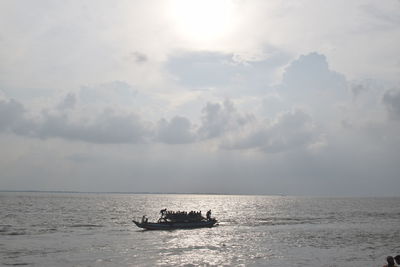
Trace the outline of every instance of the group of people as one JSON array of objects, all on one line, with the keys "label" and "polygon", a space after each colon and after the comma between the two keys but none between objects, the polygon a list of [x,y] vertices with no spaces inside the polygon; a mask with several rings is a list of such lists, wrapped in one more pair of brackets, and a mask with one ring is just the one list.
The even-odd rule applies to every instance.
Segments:
[{"label": "group of people", "polygon": [[[160,220],[181,221],[199,221],[204,219],[204,218],[201,211],[192,211],[188,212],[184,211],[169,211],[168,212],[166,208],[161,210],[160,211],[161,216]],[[209,220],[211,217],[211,210],[209,210],[206,215],[206,218]]]},{"label": "group of people", "polygon": [[[398,255],[394,257],[390,256],[389,256],[385,259],[387,259],[387,264],[382,267],[396,267],[400,265],[400,255]],[[394,264],[397,263],[398,265]]]},{"label": "group of people", "polygon": [[184,211],[167,211],[167,209],[162,209],[160,212],[163,217],[167,217],[172,215],[173,217],[174,215],[181,216],[197,217],[201,217],[201,211],[192,211],[188,212]]}]

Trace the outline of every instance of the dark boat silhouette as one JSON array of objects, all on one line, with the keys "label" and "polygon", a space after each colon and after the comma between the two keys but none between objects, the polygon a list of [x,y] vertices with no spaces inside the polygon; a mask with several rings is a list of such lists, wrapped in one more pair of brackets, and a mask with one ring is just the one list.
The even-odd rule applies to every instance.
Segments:
[{"label": "dark boat silhouette", "polygon": [[188,213],[179,211],[175,212],[164,209],[160,211],[161,215],[160,219],[156,222],[148,222],[148,220],[144,215],[141,221],[132,220],[138,227],[149,230],[162,230],[185,229],[201,228],[208,227],[212,227],[216,225],[218,221],[214,218],[211,218],[211,211],[207,211],[207,216],[206,218],[201,215],[201,212],[194,212],[192,211]]}]

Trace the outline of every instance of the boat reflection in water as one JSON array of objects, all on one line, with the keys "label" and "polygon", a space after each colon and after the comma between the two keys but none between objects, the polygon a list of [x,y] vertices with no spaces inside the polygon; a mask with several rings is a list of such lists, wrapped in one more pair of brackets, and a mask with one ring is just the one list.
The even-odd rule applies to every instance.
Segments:
[{"label": "boat reflection in water", "polygon": [[133,221],[138,227],[149,230],[162,230],[183,229],[187,229],[208,227],[212,227],[216,225],[217,221],[216,219],[211,217],[211,210],[208,211],[205,218],[202,216],[201,212],[191,211],[192,212],[178,211],[167,211],[167,209],[160,210],[161,216],[157,222],[148,222],[148,219],[143,215],[141,222],[133,220]]}]

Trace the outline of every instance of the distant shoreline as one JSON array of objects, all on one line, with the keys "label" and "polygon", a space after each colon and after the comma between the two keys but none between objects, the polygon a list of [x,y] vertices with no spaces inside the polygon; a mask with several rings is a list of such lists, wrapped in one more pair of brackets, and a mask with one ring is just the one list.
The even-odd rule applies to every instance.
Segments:
[{"label": "distant shoreline", "polygon": [[193,192],[118,192],[108,191],[110,192],[96,191],[74,191],[52,190],[0,190],[0,193],[45,193],[68,194],[108,194],[145,195],[214,195],[237,196],[260,196],[283,197],[312,197],[319,198],[317,197],[326,198],[399,198],[400,196],[390,195],[373,196],[363,195],[356,195],[352,196],[346,195],[297,195],[275,194],[262,194],[240,193],[222,193],[216,192],[212,193],[206,192],[199,193]]}]

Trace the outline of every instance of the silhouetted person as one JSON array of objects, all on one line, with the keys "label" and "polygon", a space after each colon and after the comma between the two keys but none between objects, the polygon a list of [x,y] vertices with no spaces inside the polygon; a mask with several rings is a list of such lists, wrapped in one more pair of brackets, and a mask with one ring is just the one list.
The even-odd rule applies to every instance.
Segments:
[{"label": "silhouetted person", "polygon": [[394,257],[395,262],[399,265],[400,265],[400,255],[398,255]]},{"label": "silhouetted person", "polygon": [[384,267],[396,267],[394,260],[395,259],[391,256],[389,256],[386,258],[388,263],[387,265],[384,265]]},{"label": "silhouetted person", "polygon": [[207,220],[210,220],[211,218],[211,210],[209,210],[208,212],[207,210],[206,216]]}]

